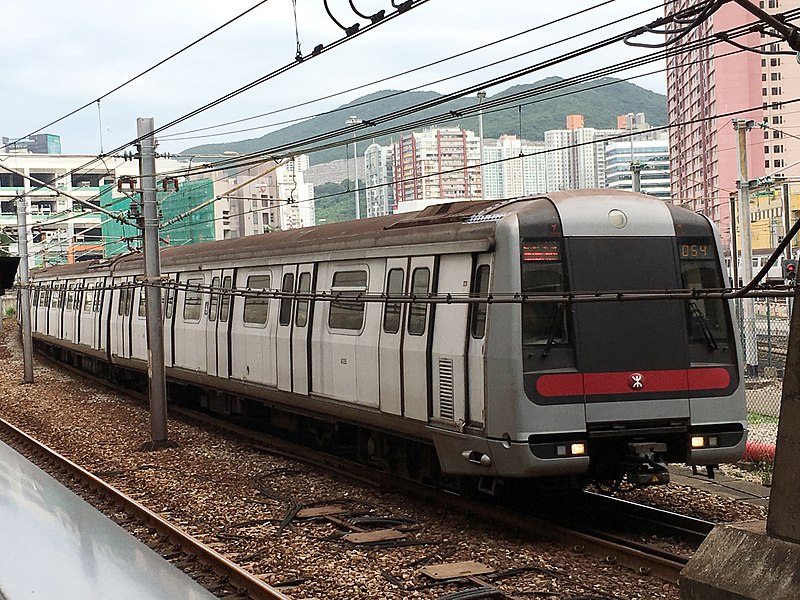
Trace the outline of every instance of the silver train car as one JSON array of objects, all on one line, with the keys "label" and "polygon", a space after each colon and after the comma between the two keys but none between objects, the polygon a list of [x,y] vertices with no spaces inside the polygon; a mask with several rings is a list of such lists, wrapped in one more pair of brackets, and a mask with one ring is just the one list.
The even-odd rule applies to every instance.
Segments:
[{"label": "silver train car", "polygon": [[[516,293],[530,296],[599,290],[630,291],[724,288],[724,266],[717,234],[706,218],[650,197],[608,190],[583,190],[497,202],[464,202],[430,207],[423,211],[162,250],[162,273],[180,285],[165,292],[164,317],[167,374],[172,400],[197,403],[210,411],[257,418],[323,444],[348,442],[366,460],[417,479],[440,476],[468,479],[491,491],[498,481],[547,477],[654,484],[668,482],[667,462],[708,465],[738,460],[745,449],[747,422],[739,343],[728,301],[716,299],[591,302],[535,302],[441,303],[392,301],[400,294],[505,298]],[[140,254],[49,268],[34,273],[34,339],[39,347],[83,369],[142,383],[147,370],[144,289],[128,287],[144,272]],[[272,289],[300,295],[296,297],[247,297],[196,290],[198,284],[218,290]],[[385,295],[384,302],[358,302],[358,294]],[[340,294],[334,301],[301,294]]]}]

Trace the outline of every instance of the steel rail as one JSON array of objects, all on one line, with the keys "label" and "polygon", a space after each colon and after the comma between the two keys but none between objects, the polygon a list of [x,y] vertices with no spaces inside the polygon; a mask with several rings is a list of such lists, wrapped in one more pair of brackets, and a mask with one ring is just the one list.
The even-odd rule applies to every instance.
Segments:
[{"label": "steel rail", "polygon": [[19,443],[29,448],[49,462],[105,497],[131,514],[138,520],[157,531],[161,535],[180,546],[183,552],[194,557],[200,562],[211,567],[214,572],[227,578],[231,585],[245,591],[255,600],[290,600],[290,598],[258,579],[215,551],[115,488],[55,451],[36,440],[4,419],[0,418],[0,432],[12,437]]}]

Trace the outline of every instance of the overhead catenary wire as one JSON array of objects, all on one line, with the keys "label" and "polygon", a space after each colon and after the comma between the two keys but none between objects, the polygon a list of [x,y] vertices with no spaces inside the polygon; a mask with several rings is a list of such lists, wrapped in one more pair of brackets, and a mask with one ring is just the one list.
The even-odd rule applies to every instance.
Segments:
[{"label": "overhead catenary wire", "polygon": [[[100,109],[100,101],[147,74],[200,43],[259,7],[270,0],[260,0],[256,4],[207,33],[144,70],[135,75],[89,102],[34,130],[21,138],[24,139],[36,134],[68,118],[97,103],[98,113]],[[0,150],[4,150],[10,146],[12,142],[7,144],[0,146]],[[101,125],[101,154],[103,154],[102,145],[102,122]]]},{"label": "overhead catenary wire", "polygon": [[[311,56],[300,62],[296,61],[283,66],[202,106],[155,129],[151,134],[156,135],[169,128],[208,110],[290,70],[310,59],[330,51],[355,38],[385,23],[410,10],[426,3],[431,0],[407,0],[394,12],[389,14],[382,20],[376,23],[371,23],[352,35],[341,38],[326,46],[321,45],[317,46]],[[89,167],[107,156],[111,156],[141,142],[143,138],[135,138],[129,142],[114,149],[105,154],[99,155],[94,159],[56,178],[58,180]],[[38,131],[50,125],[46,125]]]},{"label": "overhead catenary wire", "polygon": [[[547,22],[485,44],[409,69],[356,86],[330,94],[321,96],[286,107],[247,117],[205,127],[161,135],[160,139],[173,141],[198,138],[182,136],[236,124],[297,109],[379,84],[463,57],[524,35],[538,31],[555,24],[563,22],[609,4],[618,0],[605,0],[587,8],[559,17]],[[452,76],[432,81],[385,96],[314,114],[251,128],[224,132],[210,135],[225,135],[288,124],[314,117],[348,111],[382,101],[388,98],[404,94],[469,73],[535,52],[548,46],[542,46],[489,64]],[[624,17],[620,21],[635,17],[657,8],[660,4]],[[578,32],[572,39],[586,34],[588,32]]]},{"label": "overhead catenary wire", "polygon": [[[434,100],[421,103],[367,120],[363,124],[348,126],[263,150],[239,156],[235,159],[224,160],[217,164],[221,167],[227,164],[242,164],[245,160],[259,156],[307,153],[337,147],[345,142],[340,141],[308,147],[309,144],[353,134],[356,142],[365,140],[381,135],[387,135],[418,127],[431,125],[454,116],[461,117],[478,113],[478,105],[461,108],[455,115],[451,110],[431,117],[358,135],[357,130],[376,127],[379,123],[388,123],[401,117],[425,110],[461,97],[470,95],[477,89],[484,89],[531,73],[575,57],[590,50],[594,46],[589,46],[536,64],[532,66],[448,94]],[[599,73],[608,74],[621,67],[631,68],[652,62],[669,55],[667,50],[660,50],[644,57],[625,61],[616,65],[595,70],[591,75],[597,77]],[[499,104],[511,104],[521,98],[543,93],[542,87],[483,103],[484,114]],[[718,43],[722,41],[713,37],[691,43],[691,49]],[[754,22],[729,30],[732,35],[745,35]],[[555,85],[564,86],[576,81],[576,77]],[[603,47],[611,39],[621,39],[626,33],[602,41]],[[792,19],[800,14],[800,10],[790,11]]]}]

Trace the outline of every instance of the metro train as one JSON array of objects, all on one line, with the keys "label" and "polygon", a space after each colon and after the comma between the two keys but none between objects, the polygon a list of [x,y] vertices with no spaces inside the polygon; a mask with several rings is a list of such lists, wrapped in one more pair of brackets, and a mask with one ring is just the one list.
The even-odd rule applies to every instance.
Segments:
[{"label": "metro train", "polygon": [[[348,445],[365,461],[413,478],[471,481],[490,494],[499,483],[542,478],[571,482],[626,480],[638,485],[667,483],[669,462],[708,466],[740,459],[746,446],[747,424],[740,344],[728,301],[717,298],[624,300],[629,292],[724,288],[724,265],[717,233],[707,218],[648,196],[609,190],[580,190],[507,200],[450,203],[407,213],[161,250],[162,273],[170,282],[162,305],[170,402],[190,402],[217,413],[254,418],[320,444]],[[143,272],[142,255],[132,254],[111,259],[42,269],[33,274],[33,327],[36,346],[84,370],[121,379],[146,382],[147,360],[144,290],[134,285]],[[613,302],[571,302],[568,294],[605,290],[623,293]],[[246,294],[245,290],[276,290],[271,296]],[[459,298],[483,298],[486,302],[458,302]]]}]

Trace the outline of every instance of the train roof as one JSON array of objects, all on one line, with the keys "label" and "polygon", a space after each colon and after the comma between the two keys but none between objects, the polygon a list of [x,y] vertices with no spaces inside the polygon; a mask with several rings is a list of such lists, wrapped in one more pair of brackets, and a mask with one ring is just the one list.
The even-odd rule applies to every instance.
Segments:
[{"label": "train roof", "polygon": [[[177,247],[161,247],[161,267],[166,270],[191,264],[217,263],[221,257],[233,261],[301,254],[320,254],[345,250],[451,243],[455,246],[471,241],[485,242],[486,250],[492,247],[496,222],[506,215],[526,210],[534,200],[547,199],[557,206],[565,203],[584,202],[588,199],[605,200],[636,198],[644,202],[664,204],[662,200],[628,192],[605,189],[601,190],[572,190],[506,200],[452,202],[428,207],[421,211],[370,218],[224,240],[204,242]],[[58,278],[80,275],[91,276],[100,269],[119,271],[141,270],[142,253],[135,252],[108,259],[101,259],[39,269],[35,274]]]}]

